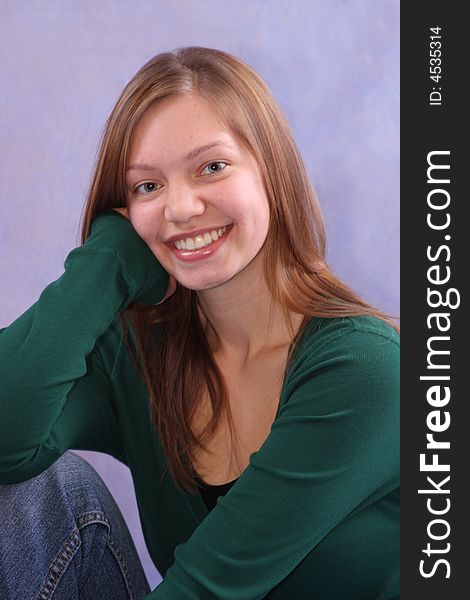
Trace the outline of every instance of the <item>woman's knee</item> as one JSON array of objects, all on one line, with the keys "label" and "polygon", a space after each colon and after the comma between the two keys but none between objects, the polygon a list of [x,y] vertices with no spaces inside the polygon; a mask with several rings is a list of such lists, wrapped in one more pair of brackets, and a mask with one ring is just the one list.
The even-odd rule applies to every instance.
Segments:
[{"label": "woman's knee", "polygon": [[[87,505],[98,498],[92,498],[97,495],[97,491],[104,491],[105,487],[95,470],[81,457],[71,452],[67,452],[60,457],[47,469],[35,477],[26,481],[9,485],[0,485],[0,493],[2,500],[0,507],[1,512],[8,511],[12,517],[21,513],[24,519],[28,512],[34,518],[39,511],[46,510],[53,513],[58,506],[62,508],[70,504],[79,505],[82,501]],[[98,501],[94,503],[96,507],[100,505]]]},{"label": "woman's knee", "polygon": [[[122,588],[121,598],[142,598],[149,588],[129,532],[122,516],[111,494],[98,474],[84,459],[73,453],[67,452],[45,471],[33,479],[17,484],[0,487],[0,598],[28,597],[25,592],[35,586],[35,594],[40,588],[41,598],[51,598],[60,588],[66,586],[68,595],[75,586],[82,593],[87,586],[96,586],[97,581],[110,581],[110,577],[101,577],[100,573],[113,568],[116,572],[114,583]],[[73,560],[75,568],[71,571],[68,567]],[[96,596],[87,594],[80,597],[92,598]]]}]

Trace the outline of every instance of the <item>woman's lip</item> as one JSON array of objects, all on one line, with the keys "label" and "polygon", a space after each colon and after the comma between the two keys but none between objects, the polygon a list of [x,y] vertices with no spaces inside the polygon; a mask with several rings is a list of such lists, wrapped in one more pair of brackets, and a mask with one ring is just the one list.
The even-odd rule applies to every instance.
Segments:
[{"label": "woman's lip", "polygon": [[179,234],[171,237],[166,240],[165,243],[166,244],[172,243],[178,240],[185,240],[188,238],[194,238],[199,235],[213,231],[216,231],[225,227],[229,227],[233,224],[227,224],[223,225],[214,226],[196,230],[182,234]]},{"label": "woman's lip", "polygon": [[196,262],[207,258],[216,252],[225,241],[232,230],[232,225],[229,225],[221,237],[214,241],[208,246],[193,250],[189,250],[177,249],[173,242],[169,243],[167,240],[166,244],[174,255],[180,260],[184,262]]}]

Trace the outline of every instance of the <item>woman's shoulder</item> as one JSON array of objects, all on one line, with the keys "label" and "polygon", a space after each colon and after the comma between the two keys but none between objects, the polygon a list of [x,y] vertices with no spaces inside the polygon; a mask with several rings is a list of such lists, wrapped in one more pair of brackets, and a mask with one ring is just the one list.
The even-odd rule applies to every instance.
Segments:
[{"label": "woman's shoulder", "polygon": [[296,397],[304,411],[343,411],[358,410],[361,415],[373,414],[385,410],[394,412],[398,410],[400,379],[399,335],[392,325],[380,318],[367,316],[340,318],[314,318],[308,324],[295,350],[286,378],[286,391],[288,397]]},{"label": "woman's shoulder", "polygon": [[400,346],[400,336],[397,330],[388,322],[378,317],[370,315],[361,315],[337,318],[312,318],[307,325],[301,337],[300,344],[305,349],[316,350],[335,342],[341,345],[359,349],[363,346],[380,346],[390,344]]},{"label": "woman's shoulder", "polygon": [[334,370],[352,379],[370,378],[371,373],[378,377],[383,376],[398,381],[399,373],[399,332],[389,323],[377,316],[359,316],[336,318],[311,318],[299,340],[293,356],[292,371],[297,373],[318,372],[325,369]]}]

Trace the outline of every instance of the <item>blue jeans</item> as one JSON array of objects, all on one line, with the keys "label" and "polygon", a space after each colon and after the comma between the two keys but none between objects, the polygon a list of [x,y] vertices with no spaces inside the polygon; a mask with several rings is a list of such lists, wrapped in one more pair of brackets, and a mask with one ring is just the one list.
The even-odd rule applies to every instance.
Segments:
[{"label": "blue jeans", "polygon": [[109,490],[94,469],[78,455],[67,452],[45,471],[32,479],[15,485],[0,485],[0,599],[5,600],[140,600],[151,592],[128,528]]}]

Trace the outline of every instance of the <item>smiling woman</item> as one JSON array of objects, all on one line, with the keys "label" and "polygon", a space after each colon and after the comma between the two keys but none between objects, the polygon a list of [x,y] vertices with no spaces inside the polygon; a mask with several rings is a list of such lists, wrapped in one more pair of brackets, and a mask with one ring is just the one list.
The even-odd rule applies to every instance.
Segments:
[{"label": "smiling woman", "polygon": [[[113,455],[131,468],[148,549],[164,580],[147,598],[171,600],[232,599],[390,599],[399,597],[398,517],[399,477],[398,332],[391,319],[361,299],[333,274],[325,260],[325,233],[320,209],[286,120],[266,85],[250,67],[225,52],[192,46],[159,55],[148,62],[126,86],[108,121],[84,215],[82,245],[68,256],[65,274],[45,290],[37,304],[1,334],[0,367],[5,403],[1,425],[0,474],[5,485],[32,478],[27,491],[41,497],[37,476],[45,472],[66,482],[61,498],[67,503],[72,531],[77,519],[74,500],[83,488],[57,459],[70,448],[102,450]],[[113,596],[131,598],[129,572],[142,574],[128,541],[118,550],[114,539],[107,546],[108,554],[129,560],[134,569],[121,568],[129,595]],[[79,555],[67,550],[68,561],[61,561],[61,582],[78,567]],[[43,531],[33,550],[42,556],[42,539],[57,535],[52,529]],[[110,507],[97,520],[120,521]],[[58,557],[62,557],[67,538],[58,539]],[[97,515],[94,495],[86,515]],[[107,566],[107,581],[118,581]]]},{"label": "smiling woman", "polygon": [[[196,93],[162,101],[148,111],[136,128],[130,149],[129,161],[133,166],[127,170],[127,201],[129,217],[138,234],[147,244],[165,270],[186,288],[202,292],[226,284],[250,265],[250,273],[258,273],[257,263],[262,261],[262,249],[269,228],[269,204],[257,163],[249,151],[221,121],[214,106]],[[237,286],[254,284],[246,274],[230,284],[231,294],[237,294]],[[145,165],[151,168],[144,171],[134,165]],[[227,294],[225,289],[217,292]]]}]

